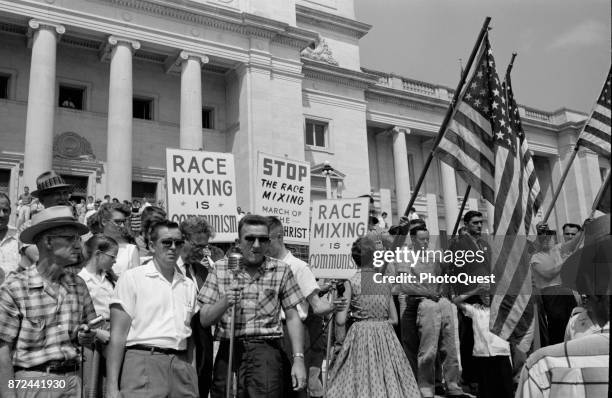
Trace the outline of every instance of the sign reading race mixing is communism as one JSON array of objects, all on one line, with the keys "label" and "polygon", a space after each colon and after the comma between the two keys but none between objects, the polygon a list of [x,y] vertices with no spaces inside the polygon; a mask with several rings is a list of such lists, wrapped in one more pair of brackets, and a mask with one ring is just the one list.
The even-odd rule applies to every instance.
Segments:
[{"label": "sign reading race mixing is communism", "polygon": [[310,166],[308,162],[300,161],[266,154],[259,152],[258,157],[255,209],[255,213],[267,216],[275,216],[279,218],[283,225],[285,243],[307,245],[309,241],[308,231],[309,227],[310,185]]},{"label": "sign reading race mixing is communism", "polygon": [[170,220],[179,223],[191,216],[196,215],[205,217],[216,233],[213,242],[233,242],[238,236],[238,229],[234,158],[232,154],[167,148],[166,153],[167,169],[167,177],[168,213]]},{"label": "sign reading race mixing is communism", "polygon": [[312,213],[309,258],[309,264],[315,276],[320,278],[347,279],[351,278],[357,269],[351,255],[351,248],[354,241],[367,233],[369,198],[357,198],[353,199],[321,200],[312,202]]}]

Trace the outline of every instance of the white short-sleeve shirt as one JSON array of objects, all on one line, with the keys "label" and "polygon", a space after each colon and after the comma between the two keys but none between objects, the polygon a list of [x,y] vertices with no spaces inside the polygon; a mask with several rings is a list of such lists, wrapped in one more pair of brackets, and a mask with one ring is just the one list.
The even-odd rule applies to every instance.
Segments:
[{"label": "white short-sleeve shirt", "polygon": [[[285,263],[289,265],[303,296],[307,298],[315,292],[319,290],[319,286],[314,275],[308,265],[308,264],[292,255],[289,251],[288,254],[281,260]],[[306,319],[308,312],[308,301],[305,300],[297,306],[298,314],[302,320]]]},{"label": "white short-sleeve shirt", "polygon": [[114,289],[112,283],[103,275],[92,274],[84,267],[78,274],[85,282],[87,286],[94,305],[95,310],[97,315],[102,315],[106,320],[110,319],[110,314],[109,303],[112,298]]},{"label": "white short-sleeve shirt", "polygon": [[472,325],[474,337],[473,356],[478,357],[510,356],[510,348],[509,343],[493,333],[489,331],[490,308],[484,306],[467,304],[463,303],[462,307],[465,314],[473,320]]},{"label": "white short-sleeve shirt", "polygon": [[192,317],[199,309],[197,302],[197,285],[187,277],[176,266],[172,283],[165,279],[156,267],[154,260],[142,266],[127,270],[119,279],[110,304],[120,304],[124,311],[131,317],[132,321],[126,342],[126,347],[134,345],[146,345],[179,350],[184,350],[187,346],[187,340],[192,334],[190,324]]}]

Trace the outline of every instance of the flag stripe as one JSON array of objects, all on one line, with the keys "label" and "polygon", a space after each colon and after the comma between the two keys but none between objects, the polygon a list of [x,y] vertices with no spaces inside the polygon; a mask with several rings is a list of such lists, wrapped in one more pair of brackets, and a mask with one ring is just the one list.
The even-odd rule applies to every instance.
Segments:
[{"label": "flag stripe", "polygon": [[482,170],[483,174],[493,176],[494,168],[492,161],[492,153],[490,158],[479,148],[474,146],[475,142],[468,142],[473,140],[466,139],[468,136],[464,133],[456,133],[455,130],[461,131],[465,129],[457,123],[453,121],[451,126],[447,131],[445,138],[447,140],[452,144],[459,148],[468,158],[474,160],[478,166],[478,168],[470,169],[474,171],[481,167],[485,170]]},{"label": "flag stripe", "polygon": [[[461,160],[457,158],[453,152],[455,148],[444,148],[445,145],[442,141],[435,154],[442,161],[446,163],[456,170],[459,170],[463,179],[476,190],[479,191],[486,200],[493,201],[494,196],[493,191],[493,176],[491,175],[487,176],[477,175],[468,170],[466,166],[467,161],[463,157]],[[470,161],[470,164],[477,166],[476,162]]]},{"label": "flag stripe", "polygon": [[579,140],[578,145],[586,147],[591,150],[604,156],[609,156],[612,148],[610,144],[602,140],[598,139],[597,140],[593,139],[588,140],[583,138],[584,139]]},{"label": "flag stripe", "polygon": [[608,139],[610,136],[610,126],[605,126],[599,121],[592,120],[589,124],[584,127],[584,132],[601,139],[604,140]]},{"label": "flag stripe", "polygon": [[601,105],[602,104],[597,104],[594,109],[593,113],[599,114],[607,118],[608,118],[609,121],[611,117],[611,111],[609,106]]},{"label": "flag stripe", "polygon": [[612,94],[611,86],[612,67],[611,67],[597,102],[592,111],[590,118],[579,137],[578,144],[586,147],[608,158],[612,157],[610,142],[612,137],[611,132],[611,116],[610,105]]},{"label": "flag stripe", "polygon": [[607,128],[608,133],[610,131],[611,119],[610,120],[609,110],[606,109],[608,115],[607,115],[600,111],[605,108],[600,105],[598,105],[592,115],[591,121],[595,121],[600,123],[599,124],[603,127],[599,129],[605,131],[604,128]]}]

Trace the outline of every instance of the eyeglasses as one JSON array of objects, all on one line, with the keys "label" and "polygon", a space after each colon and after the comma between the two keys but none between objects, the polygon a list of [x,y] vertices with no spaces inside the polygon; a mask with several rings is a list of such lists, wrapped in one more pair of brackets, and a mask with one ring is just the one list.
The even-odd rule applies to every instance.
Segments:
[{"label": "eyeglasses", "polygon": [[267,236],[246,236],[242,238],[249,244],[254,244],[256,240],[258,240],[260,244],[266,244],[270,242],[270,238]]},{"label": "eyeglasses", "polygon": [[174,243],[175,248],[176,247],[181,247],[184,245],[185,241],[184,239],[163,239],[159,242],[166,248],[171,248]]},{"label": "eyeglasses", "polygon": [[81,237],[79,236],[81,235],[48,235],[48,237],[53,238],[61,238],[69,242],[70,243],[80,242]]},{"label": "eyeglasses", "polygon": [[98,252],[107,256],[113,259],[114,260],[116,260],[117,256],[106,252],[100,251],[98,251]]},{"label": "eyeglasses", "polygon": [[127,219],[123,218],[124,219],[111,219],[112,222],[116,225],[120,225],[125,226],[127,222]]}]

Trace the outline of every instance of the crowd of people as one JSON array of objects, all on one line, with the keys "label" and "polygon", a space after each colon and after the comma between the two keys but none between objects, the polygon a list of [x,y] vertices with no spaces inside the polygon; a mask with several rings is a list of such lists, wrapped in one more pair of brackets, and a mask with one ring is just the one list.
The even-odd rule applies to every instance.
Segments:
[{"label": "crowd of people", "polygon": [[[0,377],[0,397],[32,397],[43,390],[51,397],[75,397],[84,392],[90,397],[225,397],[229,387],[235,396],[244,397],[394,397],[548,397],[568,386],[596,398],[606,390],[609,344],[609,298],[594,287],[589,275],[583,275],[575,291],[563,285],[560,275],[562,264],[577,248],[583,226],[569,223],[563,227],[563,243],[555,244],[556,233],[543,224],[530,248],[538,319],[533,346],[526,348],[504,340],[489,331],[491,286],[419,282],[387,284],[375,283],[374,274],[451,274],[490,275],[490,243],[483,233],[483,214],[468,210],[461,233],[444,245],[451,251],[482,251],[485,261],[457,264],[440,262],[388,262],[382,267],[374,266],[375,252],[402,245],[415,250],[439,249],[442,243],[431,238],[425,221],[413,210],[396,225],[389,226],[386,213],[378,215],[371,202],[369,233],[354,242],[350,252],[358,270],[349,281],[318,281],[306,263],[292,254],[283,241],[283,225],[279,218],[240,213],[238,240],[225,250],[208,242],[215,234],[204,217],[189,217],[179,225],[169,220],[163,207],[138,202],[123,203],[105,196],[105,200],[70,203],[71,186],[52,170],[37,178],[37,191],[20,194],[16,229],[7,225],[12,209],[10,198],[0,193]],[[333,341],[331,353],[326,350],[327,336]]]}]

